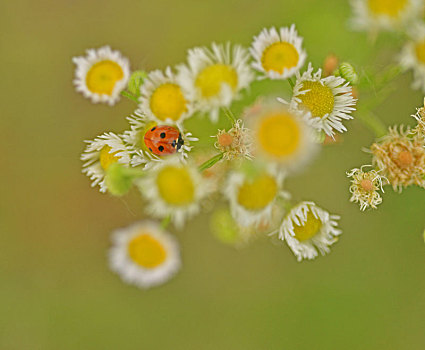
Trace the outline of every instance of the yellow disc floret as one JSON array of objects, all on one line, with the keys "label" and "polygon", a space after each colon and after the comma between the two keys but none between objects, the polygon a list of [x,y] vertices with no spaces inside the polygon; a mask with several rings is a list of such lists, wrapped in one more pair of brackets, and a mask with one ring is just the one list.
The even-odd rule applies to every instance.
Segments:
[{"label": "yellow disc floret", "polygon": [[282,74],[285,69],[289,69],[297,66],[299,59],[299,54],[293,45],[287,42],[276,42],[265,49],[262,55],[261,62],[263,67],[267,72],[274,71]]},{"label": "yellow disc floret", "polygon": [[275,199],[278,190],[278,186],[275,178],[267,174],[256,177],[253,181],[246,180],[239,189],[238,197],[238,203],[242,206],[249,210],[260,210],[267,206]]},{"label": "yellow disc floret", "polygon": [[200,90],[203,97],[205,98],[209,98],[217,96],[220,92],[223,84],[226,84],[231,87],[234,92],[237,88],[238,82],[238,77],[235,69],[231,66],[224,64],[213,64],[203,69],[198,75],[195,82],[196,87]]},{"label": "yellow disc floret", "polygon": [[167,256],[166,250],[162,244],[158,240],[148,233],[143,233],[135,237],[129,242],[128,247],[128,253],[133,262],[145,268],[154,268],[162,264],[165,260]]},{"label": "yellow disc floret", "polygon": [[395,17],[399,17],[400,13],[405,9],[407,4],[408,4],[408,0],[368,0],[368,5],[369,9],[373,15],[380,16],[384,15],[395,18]]},{"label": "yellow disc floret", "polygon": [[120,158],[115,155],[119,152],[110,152],[112,148],[106,145],[101,149],[99,156],[100,164],[102,168],[102,169],[106,171],[110,166],[112,164],[118,161],[119,159]]},{"label": "yellow disc floret", "polygon": [[187,104],[179,85],[171,83],[166,83],[159,86],[153,93],[150,100],[150,107],[153,114],[159,119],[163,121],[169,118],[175,121],[179,120],[183,113],[187,112]]},{"label": "yellow disc floret", "polygon": [[101,94],[112,95],[115,85],[119,81],[123,78],[124,74],[122,69],[120,65],[112,60],[106,60],[95,63],[88,71],[86,77],[86,83],[87,87],[90,91],[94,93]]},{"label": "yellow disc floret", "polygon": [[160,170],[157,176],[157,184],[159,193],[163,200],[169,205],[182,206],[190,204],[194,201],[195,193],[195,186],[191,175],[186,167],[166,166]]},{"label": "yellow disc floret", "polygon": [[317,81],[304,81],[302,87],[302,91],[308,90],[307,92],[298,96],[304,106],[308,108],[314,117],[318,117],[322,118],[326,115],[331,113],[333,110],[335,102],[335,98],[332,91],[328,86],[324,85]]},{"label": "yellow disc floret", "polygon": [[307,214],[307,220],[300,226],[295,223],[294,224],[294,231],[295,237],[298,241],[302,242],[310,239],[316,235],[319,231],[322,226],[322,222],[317,218],[314,215],[310,210]]},{"label": "yellow disc floret", "polygon": [[298,150],[300,143],[301,135],[300,124],[291,113],[272,113],[262,117],[258,128],[257,135],[258,143],[264,153],[265,153],[269,156],[276,158],[284,158],[293,155]]}]

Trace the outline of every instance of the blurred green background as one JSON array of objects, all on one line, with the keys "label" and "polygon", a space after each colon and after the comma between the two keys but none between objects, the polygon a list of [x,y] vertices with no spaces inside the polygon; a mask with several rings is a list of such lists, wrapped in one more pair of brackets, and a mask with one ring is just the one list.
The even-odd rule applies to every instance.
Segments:
[{"label": "blurred green background", "polygon": [[[104,195],[89,187],[89,180],[80,173],[83,141],[108,130],[119,132],[127,127],[125,118],[134,108],[132,102],[123,100],[113,108],[92,104],[74,91],[72,56],[84,54],[84,49],[108,44],[130,58],[133,69],[163,68],[183,61],[188,47],[229,40],[247,45],[263,27],[296,24],[312,62],[319,65],[330,51],[361,66],[369,62],[371,46],[364,34],[348,32],[346,23],[351,11],[347,1],[286,0],[144,1],[81,1],[5,0],[0,3],[1,120],[0,284],[0,350],[65,349],[347,349],[425,349],[425,246],[422,235],[425,224],[425,191],[409,187],[401,196],[388,189],[379,210],[362,213],[355,204],[349,203],[348,182],[344,171],[371,161],[360,149],[372,143],[373,135],[356,120],[351,122],[341,144],[326,147],[308,171],[287,181],[287,187],[297,198],[313,200],[334,213],[341,214],[344,233],[330,255],[311,262],[297,263],[289,249],[272,245],[266,238],[240,251],[220,244],[207,229],[207,216],[198,216],[181,232],[176,232],[182,248],[184,268],[171,282],[159,288],[143,291],[124,284],[108,270],[106,257],[110,232],[142,217],[142,204],[135,190],[123,200]],[[422,102],[422,93],[410,91],[411,76],[407,75],[397,80],[397,90],[377,111],[386,123],[414,123],[410,116]],[[380,41],[384,51],[383,59],[389,61],[385,41]]]}]

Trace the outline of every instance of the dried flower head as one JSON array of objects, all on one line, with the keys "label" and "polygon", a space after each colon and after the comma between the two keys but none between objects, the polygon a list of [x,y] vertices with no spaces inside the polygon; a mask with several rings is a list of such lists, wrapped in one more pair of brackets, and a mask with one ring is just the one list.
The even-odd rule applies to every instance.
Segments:
[{"label": "dried flower head", "polygon": [[379,192],[380,189],[383,192],[383,180],[388,181],[379,174],[376,170],[371,170],[365,173],[362,169],[368,165],[363,165],[360,169],[356,168],[353,169],[349,172],[347,172],[347,176],[352,178],[351,181],[351,185],[349,189],[352,195],[350,199],[351,202],[355,202],[360,204],[360,209],[363,210],[367,209],[369,207],[376,209],[378,205],[382,203],[382,198]]},{"label": "dried flower head", "polygon": [[412,116],[416,119],[417,123],[416,127],[413,129],[413,133],[417,135],[418,137],[425,138],[425,98],[424,100],[424,107],[419,108],[417,109],[417,113],[414,115]]},{"label": "dried flower head", "polygon": [[242,120],[238,119],[234,124],[232,128],[227,131],[225,130],[220,130],[216,136],[217,140],[214,145],[217,149],[223,153],[223,159],[232,160],[238,158],[242,158],[251,159],[252,157],[250,151],[252,142],[251,137],[249,133],[249,129],[245,128],[243,124]]},{"label": "dried flower head", "polygon": [[373,165],[378,167],[381,172],[388,180],[395,190],[401,192],[402,188],[414,184],[419,186],[425,188],[425,140],[416,135],[412,135],[412,131],[408,127],[405,131],[401,125],[399,132],[396,127],[389,128],[389,133],[376,143],[372,144],[371,149],[373,156]]}]

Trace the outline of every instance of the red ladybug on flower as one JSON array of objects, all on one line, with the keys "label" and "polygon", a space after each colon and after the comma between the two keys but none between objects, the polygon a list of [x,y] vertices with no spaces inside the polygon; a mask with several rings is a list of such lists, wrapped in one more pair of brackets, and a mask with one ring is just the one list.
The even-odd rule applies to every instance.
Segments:
[{"label": "red ladybug on flower", "polygon": [[184,141],[179,130],[171,126],[163,125],[161,126],[155,126],[148,130],[144,136],[144,142],[149,151],[158,156],[171,155],[179,151],[184,144]]}]

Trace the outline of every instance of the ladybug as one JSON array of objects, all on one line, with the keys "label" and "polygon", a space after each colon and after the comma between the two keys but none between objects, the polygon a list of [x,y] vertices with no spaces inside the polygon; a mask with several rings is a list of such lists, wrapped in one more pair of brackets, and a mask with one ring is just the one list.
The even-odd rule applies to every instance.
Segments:
[{"label": "ladybug", "polygon": [[170,155],[180,150],[184,143],[184,141],[178,129],[174,127],[170,126],[162,125],[164,126],[154,126],[152,129],[148,130],[144,136],[144,142],[149,151],[156,155],[160,156],[165,155]]}]

